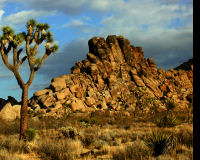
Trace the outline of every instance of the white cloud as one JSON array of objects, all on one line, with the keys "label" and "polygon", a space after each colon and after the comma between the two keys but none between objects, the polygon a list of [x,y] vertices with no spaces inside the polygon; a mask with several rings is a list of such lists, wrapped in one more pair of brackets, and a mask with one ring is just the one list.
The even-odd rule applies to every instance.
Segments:
[{"label": "white cloud", "polygon": [[11,79],[13,75],[10,73],[0,73],[0,79],[4,78],[5,79]]},{"label": "white cloud", "polygon": [[84,24],[84,22],[80,20],[72,20],[70,23],[62,25],[64,26],[62,27],[67,27],[68,28],[69,27],[70,28],[83,26]]},{"label": "white cloud", "polygon": [[113,5],[117,6],[115,5],[118,4],[118,3],[123,1],[121,0],[116,0],[113,2],[114,1],[104,0],[91,0],[93,1],[89,1],[90,8],[95,11],[99,11],[104,12],[109,10],[114,7]]},{"label": "white cloud", "polygon": [[56,11],[64,13],[68,15],[76,15],[80,13],[82,13],[83,9],[83,5],[85,4],[86,0],[54,0],[29,0],[27,4],[26,2],[27,7],[31,8],[44,10],[49,11],[56,10]]},{"label": "white cloud", "polygon": [[0,22],[1,22],[3,14],[5,13],[4,10],[0,10]]},{"label": "white cloud", "polygon": [[4,22],[5,26],[7,24],[12,26],[15,25],[19,25],[23,24],[24,25],[27,21],[28,20],[32,18],[37,18],[44,17],[48,15],[53,15],[56,12],[51,12],[53,13],[49,14],[49,12],[40,10],[24,10],[26,11],[21,11],[14,14],[8,15],[8,16],[4,18]]},{"label": "white cloud", "polygon": [[62,27],[67,28],[75,29],[81,32],[88,33],[92,31],[92,27],[85,22],[81,20],[75,20],[77,19],[73,20],[70,22],[66,24],[62,25]]},{"label": "white cloud", "polygon": [[[181,56],[185,58],[191,56],[192,48],[192,43],[193,29],[192,22],[193,10],[192,1],[188,0],[184,3],[179,0],[130,0],[126,1],[122,0],[117,0],[113,1],[109,0],[56,0],[28,0],[25,6],[32,10],[27,12],[29,16],[33,15],[37,17],[43,16],[54,11],[57,13],[63,13],[68,16],[78,16],[68,23],[61,26],[68,29],[86,33],[90,35],[98,34],[100,36],[107,37],[108,34],[122,35],[131,40],[131,44],[138,45],[144,47],[146,57],[152,56],[159,60],[160,65],[170,60],[164,55],[159,54],[162,53],[168,53]],[[20,24],[25,22],[23,15],[27,15],[23,11],[5,18],[5,22],[10,22],[14,21],[14,23]],[[178,24],[174,24],[170,27],[171,23],[178,18],[182,24],[176,28]],[[78,42],[71,42],[72,47],[76,47],[77,46],[72,44]],[[85,45],[85,43],[81,43],[80,45]],[[88,19],[84,19],[84,15]],[[75,49],[71,48],[69,49],[73,50]]]}]

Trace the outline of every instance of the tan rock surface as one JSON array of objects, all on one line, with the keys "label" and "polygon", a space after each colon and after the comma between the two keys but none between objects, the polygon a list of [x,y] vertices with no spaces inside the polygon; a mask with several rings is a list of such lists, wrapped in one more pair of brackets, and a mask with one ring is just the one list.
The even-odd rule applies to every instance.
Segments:
[{"label": "tan rock surface", "polygon": [[16,105],[12,106],[11,103],[7,103],[2,109],[0,112],[0,118],[7,121],[11,121],[15,120],[15,119],[20,117],[20,113],[21,105]]},{"label": "tan rock surface", "polygon": [[[85,111],[104,110],[110,109],[116,112],[124,109],[128,111],[133,111],[137,109],[137,105],[140,100],[144,100],[149,97],[155,99],[162,106],[162,99],[173,98],[180,104],[179,107],[187,105],[189,101],[186,97],[191,94],[193,95],[193,71],[187,65],[187,70],[181,69],[181,67],[166,71],[156,68],[156,64],[152,58],[144,58],[144,53],[141,47],[136,47],[130,44],[130,41],[121,36],[109,35],[106,39],[99,37],[94,37],[88,41],[89,49],[89,53],[86,53],[86,59],[78,62],[71,69],[71,74],[67,74],[53,78],[49,87],[49,88],[36,92],[29,102],[33,109],[36,104],[40,105],[40,108],[46,110],[56,105],[58,101],[61,105],[71,106],[73,112],[81,111],[81,112]],[[149,107],[144,107],[147,112],[149,111]],[[190,65],[191,67],[191,59],[190,61]]]}]

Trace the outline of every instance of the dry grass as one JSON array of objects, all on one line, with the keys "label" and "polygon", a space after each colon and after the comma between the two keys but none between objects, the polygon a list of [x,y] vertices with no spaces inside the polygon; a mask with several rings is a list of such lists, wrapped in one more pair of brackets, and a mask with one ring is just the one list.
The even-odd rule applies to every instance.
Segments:
[{"label": "dry grass", "polygon": [[36,150],[43,158],[48,158],[57,160],[70,159],[75,159],[79,157],[82,152],[83,147],[80,141],[81,140],[69,140],[71,139],[66,140],[62,139],[63,140],[49,139],[45,139],[38,141],[38,146]]},{"label": "dry grass", "polygon": [[[188,115],[184,113],[175,113],[179,121],[179,125],[168,128],[167,127],[159,128],[155,123],[157,118],[162,117],[163,113],[159,113],[146,115],[142,114],[135,114],[135,116],[131,113],[131,117],[125,117],[122,113],[118,114],[110,115],[109,112],[97,112],[90,114],[71,114],[70,116],[58,119],[45,117],[37,119],[38,118],[29,119],[29,127],[33,128],[37,130],[37,135],[33,142],[29,142],[23,146],[18,140],[19,121],[11,122],[13,123],[2,122],[0,126],[0,160],[23,160],[27,159],[34,160],[66,160],[70,159],[71,160],[75,159],[79,160],[106,159],[114,159],[118,160],[129,159],[133,159],[137,160],[144,159],[158,160],[159,159],[176,159],[185,160],[193,159],[193,124],[186,122],[184,118]],[[156,130],[161,130],[164,132],[171,134],[177,138],[177,145],[174,150],[155,158],[149,148],[145,145],[144,141],[145,137]],[[76,128],[79,136],[74,139],[67,136],[62,136],[61,129],[63,127],[69,127],[71,126]]]},{"label": "dry grass", "polygon": [[136,141],[130,144],[125,146],[121,146],[112,151],[112,153],[113,159],[117,160],[121,160],[125,159],[129,160],[134,159],[138,160],[149,159],[150,157],[151,156],[149,151],[147,147],[144,143],[143,141],[139,140]]}]

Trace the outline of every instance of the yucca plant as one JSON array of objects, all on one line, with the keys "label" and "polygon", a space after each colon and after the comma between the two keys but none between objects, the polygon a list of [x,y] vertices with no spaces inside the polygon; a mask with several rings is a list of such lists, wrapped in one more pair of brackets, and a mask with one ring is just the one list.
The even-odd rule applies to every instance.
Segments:
[{"label": "yucca plant", "polygon": [[175,109],[176,105],[176,103],[174,99],[168,99],[165,103],[165,105],[167,109],[168,112],[174,109]]},{"label": "yucca plant", "polygon": [[145,144],[153,151],[153,155],[156,156],[158,156],[165,153],[166,151],[174,149],[175,145],[176,145],[176,141],[175,137],[170,134],[159,131],[156,131],[152,133],[153,134],[147,136],[145,140]]}]

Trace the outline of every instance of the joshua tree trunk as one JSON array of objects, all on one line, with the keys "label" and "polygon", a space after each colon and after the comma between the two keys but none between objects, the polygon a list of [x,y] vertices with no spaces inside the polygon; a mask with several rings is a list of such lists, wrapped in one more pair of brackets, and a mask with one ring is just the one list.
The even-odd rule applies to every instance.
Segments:
[{"label": "joshua tree trunk", "polygon": [[20,120],[20,134],[19,139],[22,140],[26,141],[26,132],[27,128],[28,114],[28,87],[26,84],[22,89],[22,101]]},{"label": "joshua tree trunk", "polygon": [[[23,32],[16,34],[15,34],[13,29],[8,26],[4,26],[2,29],[3,35],[0,35],[0,53],[3,61],[9,70],[13,72],[16,79],[19,85],[22,90],[22,98],[20,118],[20,128],[19,139],[23,141],[26,141],[26,136],[28,116],[28,90],[34,78],[35,72],[39,70],[47,57],[56,52],[59,46],[55,44],[52,46],[49,45],[53,42],[53,37],[52,33],[48,30],[50,26],[47,23],[45,24],[38,23],[34,20],[32,19],[28,21],[26,26],[28,31],[27,33]],[[20,75],[18,71],[20,67],[25,61],[28,61],[29,66],[30,70],[30,75],[28,80],[25,84],[24,82]],[[38,50],[38,46],[44,41],[46,41],[45,49],[45,53],[41,59],[36,57]],[[22,45],[25,40],[26,42],[26,54],[23,58],[19,56],[22,52],[24,48],[20,48],[18,51],[18,46]],[[8,53],[12,50],[13,52],[13,64],[10,63],[8,59]],[[31,43],[32,43],[35,42],[35,45],[30,47]]]}]

